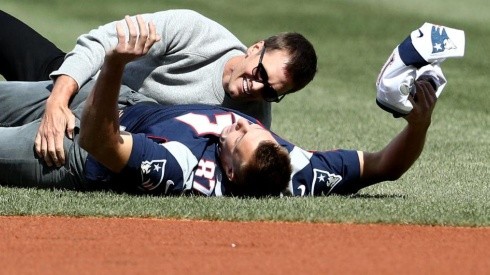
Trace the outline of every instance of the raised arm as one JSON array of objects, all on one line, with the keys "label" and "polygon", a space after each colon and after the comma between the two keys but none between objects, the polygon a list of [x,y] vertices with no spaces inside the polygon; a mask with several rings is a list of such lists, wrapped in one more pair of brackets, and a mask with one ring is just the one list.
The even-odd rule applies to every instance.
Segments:
[{"label": "raised arm", "polygon": [[46,103],[46,107],[41,122],[35,141],[35,150],[38,156],[44,159],[48,166],[60,166],[64,164],[65,160],[65,153],[63,147],[63,141],[65,134],[72,139],[75,126],[75,117],[69,107],[70,100],[72,99],[84,83],[85,83],[100,70],[105,58],[106,51],[114,48],[117,44],[116,33],[116,20],[92,30],[88,33],[80,36],[74,49],[66,55],[65,60],[59,69],[49,74],[54,80],[52,92]]},{"label": "raised arm", "polygon": [[81,124],[80,137],[79,141],[81,146],[98,161],[108,168],[115,172],[119,172],[126,164],[130,156],[132,145],[132,136],[119,130],[119,112],[117,102],[124,68],[126,64],[133,60],[146,54],[154,43],[160,39],[156,34],[154,23],[147,24],[141,16],[137,16],[137,27],[127,15],[125,20],[129,30],[129,38],[126,37],[124,23],[118,23],[117,26],[118,43],[115,49],[107,53],[98,78],[88,99],[81,120]]},{"label": "raised arm", "polygon": [[408,123],[406,127],[384,148],[380,151],[374,153],[360,152],[361,168],[361,181],[364,186],[371,185],[382,181],[395,180],[402,176],[414,163],[422,153],[425,143],[427,131],[431,123],[431,116],[437,100],[435,91],[428,81],[416,81],[416,92],[414,96],[409,99],[413,105],[412,111],[404,117]]}]

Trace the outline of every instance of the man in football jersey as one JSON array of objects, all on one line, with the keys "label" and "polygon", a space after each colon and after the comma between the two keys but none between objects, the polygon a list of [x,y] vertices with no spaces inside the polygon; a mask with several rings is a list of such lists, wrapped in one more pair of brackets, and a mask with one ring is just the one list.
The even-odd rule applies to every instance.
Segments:
[{"label": "man in football jersey", "polygon": [[[100,72],[101,80],[97,82],[87,100],[81,127],[83,130],[75,142],[65,141],[70,160],[68,166],[57,169],[51,169],[39,162],[26,147],[21,144],[19,137],[32,137],[32,131],[38,125],[39,121],[18,127],[0,128],[0,134],[9,145],[10,149],[3,147],[0,154],[5,161],[1,161],[0,170],[6,168],[0,177],[2,184],[21,186],[30,185],[79,189],[110,189],[130,192],[156,194],[167,194],[198,193],[206,195],[247,195],[252,196],[277,195],[286,188],[291,172],[290,160],[287,151],[278,144],[263,126],[251,125],[238,115],[225,111],[220,115],[218,123],[206,123],[206,114],[181,116],[175,117],[180,112],[175,109],[170,110],[172,120],[167,119],[169,113],[157,104],[144,103],[125,109],[120,114],[117,102],[123,69],[127,63],[146,54],[152,45],[160,39],[156,34],[155,27],[152,23],[150,29],[142,28],[137,32],[142,36],[149,37],[147,45],[143,39],[135,40],[137,28],[131,28],[127,44],[123,25],[117,24],[118,32],[120,40],[114,54],[107,54],[105,64]],[[134,135],[113,128],[118,122],[120,115],[123,128],[133,129],[139,133]],[[144,119],[152,111],[150,120],[142,125],[140,119]],[[78,142],[86,148],[90,155],[80,148]],[[16,168],[11,168],[12,163],[21,164]],[[142,17],[138,17],[138,22],[144,25]],[[82,110],[81,103],[73,109]],[[133,123],[144,128],[135,129]],[[134,93],[128,90],[128,98]],[[139,106],[147,108],[140,111]],[[144,41],[141,45],[135,41]]]},{"label": "man in football jersey", "polygon": [[[143,95],[145,99],[166,105],[175,104],[201,103],[223,106],[241,111],[258,119],[269,129],[271,124],[271,102],[279,102],[287,94],[300,90],[312,80],[316,72],[317,58],[312,44],[301,34],[291,32],[274,35],[247,47],[224,27],[194,11],[178,9],[140,15],[147,21],[153,21],[162,40],[152,48],[152,52],[126,65],[122,84],[137,92],[134,96]],[[50,81],[22,83],[16,86],[0,87],[0,94],[9,91],[19,94],[16,98],[11,98],[13,107],[34,96],[46,103],[41,114],[42,119],[35,142],[35,151],[50,165],[61,166],[64,162],[63,135],[72,136],[75,118],[68,106],[71,102],[85,99],[79,91],[83,85],[93,85],[94,79],[103,62],[105,53],[117,44],[115,29],[116,21],[103,25],[79,37],[73,50],[66,54],[26,25],[10,15],[0,11],[0,24],[5,27],[0,29],[0,73],[8,80],[36,81],[45,79],[49,76],[55,80],[52,87]],[[18,125],[25,122],[35,110],[27,108],[18,111],[17,124],[0,116],[0,123]],[[136,20],[127,16],[125,20]],[[46,101],[41,95],[49,97]],[[123,105],[132,103],[119,102]]]},{"label": "man in football jersey", "polygon": [[10,150],[0,147],[0,183],[16,186],[57,187],[79,190],[90,189],[110,189],[164,195],[195,193],[210,196],[233,195],[287,195],[304,196],[308,195],[351,194],[375,183],[399,178],[411,167],[421,154],[437,98],[433,87],[426,81],[415,82],[416,93],[410,97],[414,109],[405,117],[408,125],[379,152],[365,152],[354,150],[308,151],[300,148],[267,130],[256,120],[244,114],[221,107],[202,105],[187,105],[165,106],[143,102],[119,110],[117,103],[120,91],[124,96],[131,97],[132,91],[121,91],[119,86],[125,64],[147,53],[158,38],[151,24],[148,32],[130,33],[128,42],[120,24],[118,28],[118,46],[112,51],[107,53],[100,75],[90,93],[81,119],[80,132],[73,140],[65,138],[65,150],[69,152],[67,165],[58,168],[45,165],[35,155],[32,148],[15,142],[21,138],[34,139],[36,125],[26,125],[19,127],[0,128],[0,136],[19,146]]}]

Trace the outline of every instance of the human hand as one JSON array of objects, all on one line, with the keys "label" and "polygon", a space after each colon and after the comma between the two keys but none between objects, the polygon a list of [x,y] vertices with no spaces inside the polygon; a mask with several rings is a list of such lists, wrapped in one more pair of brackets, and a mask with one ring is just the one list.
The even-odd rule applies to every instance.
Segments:
[{"label": "human hand", "polygon": [[431,115],[437,101],[436,91],[434,87],[430,81],[424,80],[417,80],[415,83],[416,92],[410,95],[408,99],[413,104],[413,108],[409,114],[404,117],[408,122],[409,124],[422,126],[423,127],[428,127],[431,122]]},{"label": "human hand", "polygon": [[154,22],[146,23],[141,15],[136,15],[137,27],[129,16],[125,16],[125,21],[128,31],[128,38],[126,38],[126,30],[123,22],[119,22],[116,24],[116,28],[118,39],[118,43],[115,49],[106,55],[110,62],[114,62],[122,64],[126,64],[148,53],[149,49],[153,46],[154,43],[160,40],[160,36],[156,34],[156,28]]},{"label": "human hand", "polygon": [[65,130],[69,138],[73,138],[73,133],[75,125],[75,116],[67,106],[54,102],[48,100],[42,120],[35,139],[35,151],[38,156],[43,159],[49,167],[55,165],[57,168],[65,164],[65,154],[63,144],[64,140]]}]

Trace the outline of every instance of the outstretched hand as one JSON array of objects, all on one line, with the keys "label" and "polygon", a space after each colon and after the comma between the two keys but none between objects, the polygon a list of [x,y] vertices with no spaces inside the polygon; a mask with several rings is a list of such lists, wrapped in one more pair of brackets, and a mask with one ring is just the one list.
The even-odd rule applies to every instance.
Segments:
[{"label": "outstretched hand", "polygon": [[419,80],[415,82],[416,92],[408,98],[412,104],[413,108],[409,114],[404,117],[408,123],[415,125],[419,125],[423,127],[429,127],[431,120],[431,116],[437,101],[436,91],[429,81],[425,80]]},{"label": "outstretched hand", "polygon": [[125,16],[125,21],[128,31],[128,37],[126,37],[126,30],[123,22],[118,22],[116,26],[118,39],[118,43],[115,49],[107,54],[106,58],[112,63],[118,63],[122,65],[126,64],[148,53],[148,52],[155,42],[160,41],[160,36],[156,34],[156,28],[154,22],[146,23],[141,15],[136,16],[137,25],[133,22],[129,16]]},{"label": "outstretched hand", "polygon": [[432,113],[436,104],[437,98],[434,87],[426,80],[419,80],[415,82],[416,92],[408,97],[414,108],[404,118],[409,124],[390,142],[381,151],[373,153],[363,151],[360,157],[361,165],[362,181],[361,185],[365,187],[382,181],[391,180],[395,180],[402,176],[413,164],[419,157],[424,147],[426,135],[431,122]]}]

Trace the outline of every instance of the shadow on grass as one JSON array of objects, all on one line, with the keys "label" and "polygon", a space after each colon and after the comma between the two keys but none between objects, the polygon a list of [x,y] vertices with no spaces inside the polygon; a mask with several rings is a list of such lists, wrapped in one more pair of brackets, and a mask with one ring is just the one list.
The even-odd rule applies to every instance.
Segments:
[{"label": "shadow on grass", "polygon": [[387,198],[404,199],[408,197],[406,195],[394,194],[355,194],[348,196],[351,198],[370,199],[385,199]]}]

